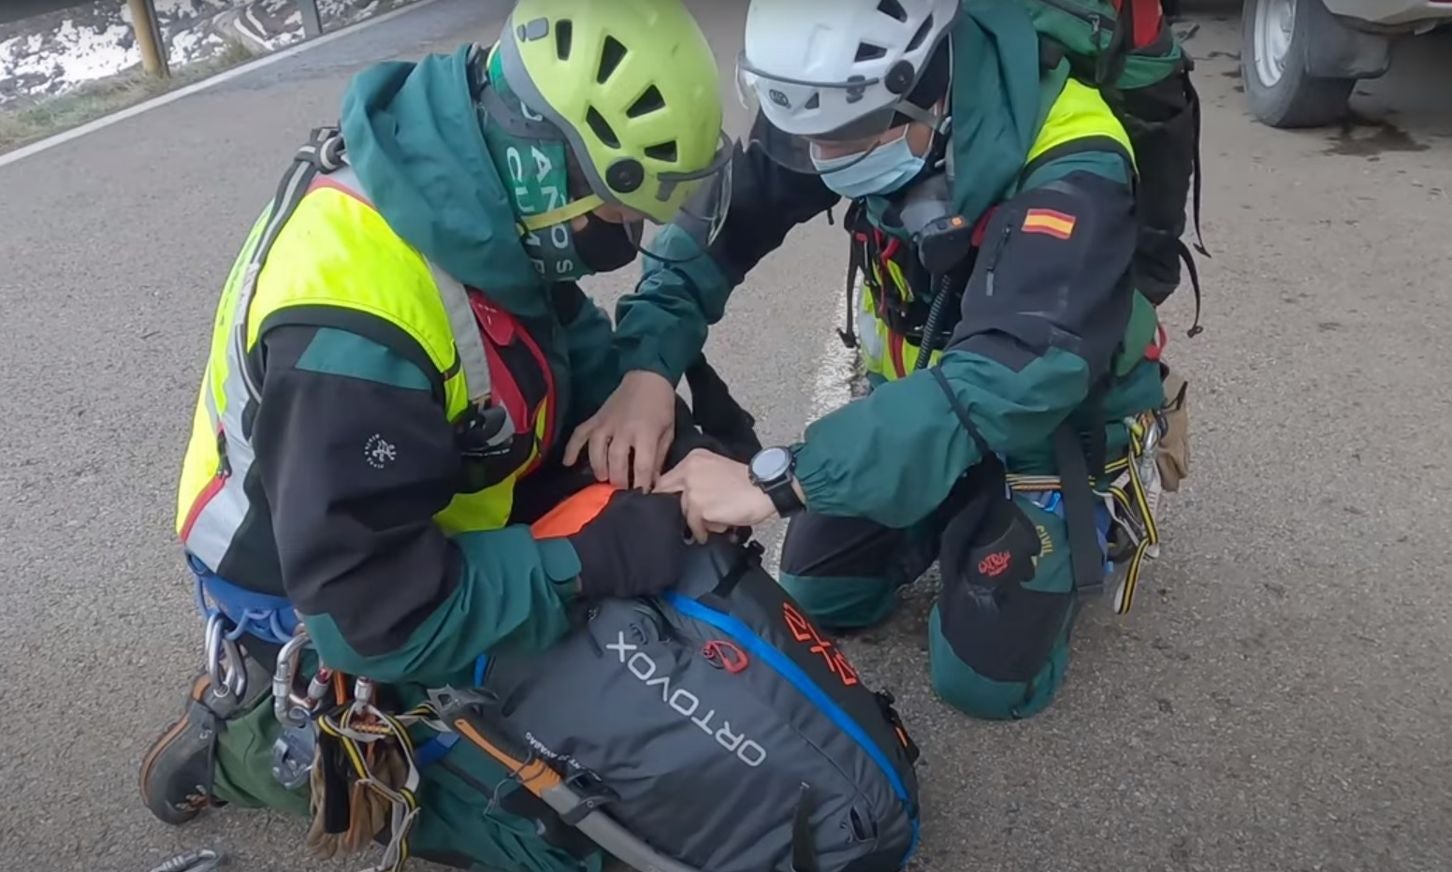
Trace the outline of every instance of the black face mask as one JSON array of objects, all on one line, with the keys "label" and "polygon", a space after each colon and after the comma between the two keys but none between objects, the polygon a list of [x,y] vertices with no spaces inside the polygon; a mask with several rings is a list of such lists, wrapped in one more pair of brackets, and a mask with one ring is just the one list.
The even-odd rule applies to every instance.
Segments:
[{"label": "black face mask", "polygon": [[572,241],[575,252],[583,265],[593,273],[608,273],[622,268],[634,261],[639,251],[628,230],[627,225],[606,221],[588,212],[586,227],[572,233]]}]

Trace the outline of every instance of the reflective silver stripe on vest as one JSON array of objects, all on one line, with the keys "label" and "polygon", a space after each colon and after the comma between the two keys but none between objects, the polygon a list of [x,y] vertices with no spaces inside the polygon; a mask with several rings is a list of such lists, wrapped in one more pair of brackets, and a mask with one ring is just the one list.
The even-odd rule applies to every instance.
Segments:
[{"label": "reflective silver stripe on vest", "polygon": [[437,286],[451,326],[457,355],[464,374],[470,402],[481,406],[490,397],[492,384],[485,348],[477,320],[464,285],[434,263],[429,262],[430,271]]},{"label": "reflective silver stripe on vest", "polygon": [[[489,405],[492,392],[492,380],[480,325],[476,317],[465,286],[442,268],[430,261],[428,265],[449,320],[459,366],[463,374],[470,404],[481,410]],[[516,434],[515,425],[508,413],[495,415],[489,419],[492,430],[486,432],[485,444],[490,447],[508,446]]]},{"label": "reflective silver stripe on vest", "polygon": [[198,514],[186,543],[187,547],[210,568],[217,569],[229,549],[236,532],[247,515],[250,505],[244,486],[255,457],[254,450],[249,441],[243,438],[242,416],[249,395],[241,373],[241,362],[235,358],[229,345],[228,372],[222,390],[227,400],[227,409],[219,418],[210,385],[206,391],[206,407],[214,433],[220,428],[225,438],[225,461],[230,471],[221,488]]},{"label": "reflective silver stripe on vest", "polygon": [[[273,211],[245,269],[231,315],[232,333],[226,352],[227,373],[222,390],[227,410],[219,416],[210,383],[204,393],[207,412],[214,433],[220,432],[225,440],[222,462],[230,469],[220,490],[212,496],[197,516],[185,544],[187,548],[214,571],[220,566],[250,508],[244,485],[255,457],[254,449],[243,435],[243,411],[250,402],[260,399],[260,386],[254,384],[246,365],[247,345],[247,314],[268,252],[317,174],[317,167],[300,160],[292,166],[273,204]],[[310,145],[302,151],[320,150],[321,146]]]},{"label": "reflective silver stripe on vest", "polygon": [[186,543],[188,549],[215,571],[219,567],[250,507],[244,485],[255,456],[253,448],[243,436],[242,413],[248,403],[260,399],[260,386],[254,384],[246,365],[247,315],[267,253],[315,175],[312,165],[296,163],[287,176],[268,222],[246,267],[231,315],[232,331],[226,354],[227,374],[222,388],[227,410],[219,416],[210,383],[205,392],[206,407],[213,432],[222,434],[225,439],[223,461],[229,470],[220,490],[213,495],[196,517]]}]

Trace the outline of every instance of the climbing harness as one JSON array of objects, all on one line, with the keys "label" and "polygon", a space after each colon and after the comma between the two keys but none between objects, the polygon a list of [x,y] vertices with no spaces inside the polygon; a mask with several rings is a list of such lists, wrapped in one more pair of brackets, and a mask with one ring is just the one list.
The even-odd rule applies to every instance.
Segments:
[{"label": "climbing harness", "polygon": [[300,622],[287,599],[243,590],[220,579],[194,555],[188,553],[187,560],[195,578],[194,599],[204,622],[204,655],[207,673],[217,696],[230,696],[239,701],[244,698],[248,689],[247,669],[239,642],[244,635],[250,635],[271,644],[285,645]]},{"label": "climbing harness", "polygon": [[[1107,562],[1112,565],[1115,579],[1113,600],[1116,613],[1122,615],[1131,611],[1145,560],[1160,557],[1160,535],[1157,520],[1163,490],[1156,454],[1166,424],[1158,413],[1146,413],[1123,421],[1130,436],[1129,454],[1105,465],[1102,474],[1110,480],[1102,490],[1090,482],[1110,521],[1107,538]],[[1044,510],[1057,511],[1063,505],[1062,482],[1059,476],[1036,476],[1008,474],[1005,479],[1012,490],[1029,496]]]}]

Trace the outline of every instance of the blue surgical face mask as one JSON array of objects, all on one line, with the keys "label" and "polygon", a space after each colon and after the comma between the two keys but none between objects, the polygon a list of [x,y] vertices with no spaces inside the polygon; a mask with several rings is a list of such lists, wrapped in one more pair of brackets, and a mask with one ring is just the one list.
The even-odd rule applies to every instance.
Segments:
[{"label": "blue surgical face mask", "polygon": [[849,199],[858,199],[872,195],[886,195],[899,189],[921,173],[926,163],[926,158],[913,153],[908,143],[905,131],[903,136],[890,143],[879,146],[864,156],[856,154],[835,158],[812,158],[814,165],[822,174],[823,181],[831,190]]}]

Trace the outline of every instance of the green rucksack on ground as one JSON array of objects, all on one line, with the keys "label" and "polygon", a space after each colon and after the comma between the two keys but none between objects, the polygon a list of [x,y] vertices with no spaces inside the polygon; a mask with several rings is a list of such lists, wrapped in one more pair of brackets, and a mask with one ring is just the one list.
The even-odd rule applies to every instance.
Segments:
[{"label": "green rucksack on ground", "polygon": [[1182,261],[1189,274],[1196,300],[1195,323],[1189,335],[1199,333],[1200,291],[1197,271],[1189,250],[1182,241],[1192,189],[1198,252],[1208,257],[1199,230],[1201,174],[1199,155],[1200,101],[1189,77],[1194,65],[1163,16],[1159,0],[1023,0],[1040,35],[1042,62],[1050,69],[1067,59],[1073,77],[1099,90],[1128,133],[1135,152],[1138,171],[1137,206],[1140,230],[1134,265],[1136,288],[1158,307],[1179,287]]}]

